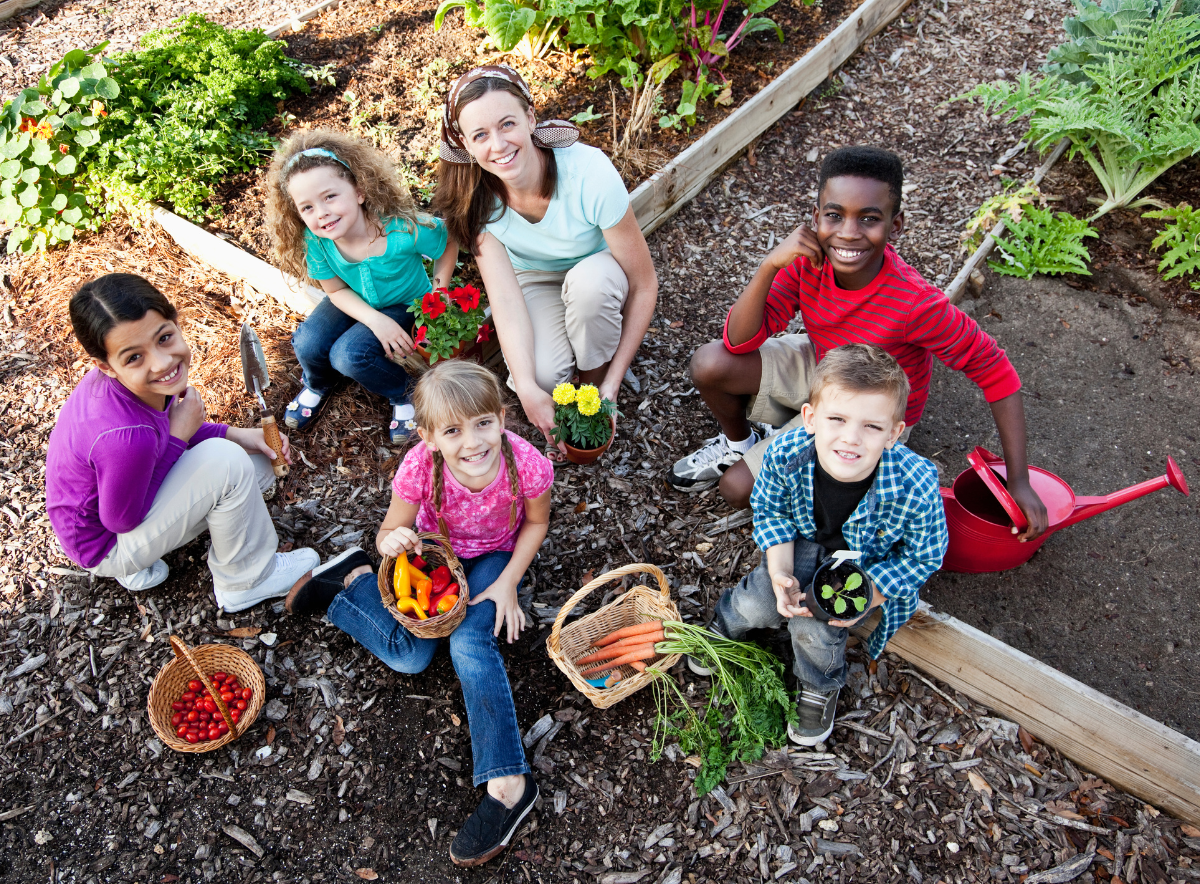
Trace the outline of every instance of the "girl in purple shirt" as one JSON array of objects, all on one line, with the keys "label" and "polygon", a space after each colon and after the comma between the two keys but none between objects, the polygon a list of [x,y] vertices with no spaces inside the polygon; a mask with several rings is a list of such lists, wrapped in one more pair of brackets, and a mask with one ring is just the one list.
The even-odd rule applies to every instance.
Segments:
[{"label": "girl in purple shirt", "polygon": [[[208,530],[212,541],[208,557],[217,602],[228,612],[243,610],[267,598],[285,595],[297,580],[320,561],[310,548],[277,554],[278,539],[262,496],[273,485],[269,448],[260,429],[245,429],[205,422],[204,402],[187,380],[192,355],[177,323],[177,310],[150,282],[134,274],[110,274],[83,285],[69,302],[74,334],[95,364],[68,398],[51,433],[47,457],[46,492],[48,516],[67,557],[96,576],[113,577],[130,591],[144,591],[165,581],[169,569],[161,557]],[[287,437],[281,437],[284,457],[290,461]]]}]

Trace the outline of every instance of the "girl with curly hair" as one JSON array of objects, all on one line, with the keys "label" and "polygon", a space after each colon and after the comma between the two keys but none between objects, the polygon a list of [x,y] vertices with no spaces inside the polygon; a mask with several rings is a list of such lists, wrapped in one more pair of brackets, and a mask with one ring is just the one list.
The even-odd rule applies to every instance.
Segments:
[{"label": "girl with curly hair", "polygon": [[[391,402],[390,435],[393,444],[404,442],[415,429],[412,406],[407,399],[408,374],[398,362],[413,351],[411,304],[432,289],[449,284],[459,248],[442,221],[420,212],[389,158],[364,141],[327,130],[303,130],[284,141],[276,152],[269,170],[267,217],[275,254],[283,270],[300,280],[313,279],[328,294],[296,331],[291,341],[304,374],[302,389],[285,411],[286,425],[302,430],[312,421],[340,376],[348,377]],[[423,256],[435,259],[433,284],[424,269]]]}]

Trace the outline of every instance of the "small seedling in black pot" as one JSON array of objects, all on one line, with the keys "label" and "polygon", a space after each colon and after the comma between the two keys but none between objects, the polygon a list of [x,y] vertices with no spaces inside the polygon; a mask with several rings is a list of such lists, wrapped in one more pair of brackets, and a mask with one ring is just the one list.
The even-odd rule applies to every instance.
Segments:
[{"label": "small seedling in black pot", "polygon": [[806,593],[805,604],[816,619],[823,621],[834,620],[853,621],[864,615],[870,605],[871,585],[864,571],[850,560],[861,554],[850,551],[839,551],[828,558],[819,566]]}]

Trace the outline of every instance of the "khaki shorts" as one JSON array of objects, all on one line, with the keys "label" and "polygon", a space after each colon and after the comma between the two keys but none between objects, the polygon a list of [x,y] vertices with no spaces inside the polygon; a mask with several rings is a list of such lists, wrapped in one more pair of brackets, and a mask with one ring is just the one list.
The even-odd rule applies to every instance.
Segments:
[{"label": "khaki shorts", "polygon": [[[782,428],[786,431],[804,425],[799,409],[808,401],[812,378],[816,367],[815,349],[807,335],[795,334],[767,339],[759,349],[762,367],[759,392],[748,402],[747,415],[748,420]],[[761,440],[742,458],[756,478],[760,471],[765,453],[772,438]],[[906,426],[898,441],[906,444],[911,432],[911,427]]]}]

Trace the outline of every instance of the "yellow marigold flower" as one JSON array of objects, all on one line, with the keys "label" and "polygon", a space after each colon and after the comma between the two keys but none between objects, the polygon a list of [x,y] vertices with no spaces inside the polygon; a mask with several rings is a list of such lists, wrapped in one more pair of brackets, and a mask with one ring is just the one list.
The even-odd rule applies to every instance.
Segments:
[{"label": "yellow marigold flower", "polygon": [[584,385],[579,388],[576,400],[578,411],[585,416],[590,416],[595,414],[600,410],[601,404],[601,399],[597,388],[593,385]]},{"label": "yellow marigold flower", "polygon": [[568,405],[576,401],[577,392],[575,387],[569,383],[560,383],[554,389],[552,393],[552,398],[555,403],[559,405]]}]

